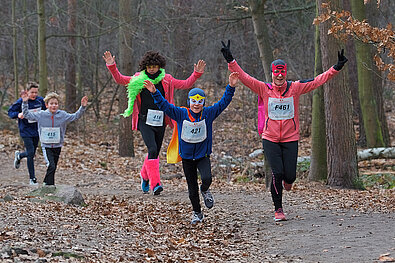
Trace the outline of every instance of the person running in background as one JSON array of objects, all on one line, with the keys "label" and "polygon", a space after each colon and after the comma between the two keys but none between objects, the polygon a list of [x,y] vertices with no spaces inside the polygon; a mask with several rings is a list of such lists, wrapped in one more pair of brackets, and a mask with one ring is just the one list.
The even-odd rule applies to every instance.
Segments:
[{"label": "person running in background", "polygon": [[105,51],[103,58],[116,83],[141,90],[133,102],[129,96],[129,106],[123,115],[125,117],[132,115],[132,129],[140,131],[148,152],[140,172],[141,182],[141,186],[143,193],[148,193],[150,189],[154,195],[159,195],[163,190],[160,179],[159,162],[159,155],[163,140],[166,126],[168,125],[173,129],[173,124],[169,118],[163,114],[163,111],[159,110],[148,90],[143,89],[143,81],[150,80],[166,99],[172,104],[174,104],[174,89],[190,89],[198,78],[203,74],[206,64],[203,60],[199,60],[194,66],[194,71],[188,79],[184,80],[175,79],[172,75],[165,73],[166,60],[160,53],[153,51],[149,51],[144,54],[139,64],[139,71],[132,76],[124,76],[118,70],[115,63],[115,58],[109,51]]},{"label": "person running in background", "polygon": [[[13,119],[18,119],[18,126],[20,134],[24,142],[25,152],[15,151],[14,164],[15,169],[19,169],[21,160],[24,158],[27,158],[27,164],[29,175],[29,182],[32,186],[37,184],[37,180],[35,175],[34,158],[39,141],[38,126],[36,121],[27,120],[22,112],[22,100],[20,97],[14,104],[9,107],[8,113],[9,117]],[[46,110],[46,106],[42,97],[38,96],[39,86],[36,82],[28,82],[26,86],[28,101],[27,99],[28,110],[31,112],[36,112],[42,110]]]},{"label": "person running in background", "polygon": [[45,147],[45,153],[49,163],[43,183],[46,185],[55,185],[55,174],[65,135],[67,124],[80,118],[85,111],[88,101],[88,97],[84,96],[81,100],[81,105],[77,112],[71,114],[59,109],[59,95],[53,92],[47,94],[47,95],[44,99],[47,109],[46,111],[30,112],[28,109],[28,94],[23,91],[21,97],[23,101],[22,106],[24,117],[29,120],[36,121],[38,124],[38,130],[42,146]]},{"label": "person running in background", "polygon": [[204,107],[206,95],[202,89],[196,88],[190,90],[187,103],[190,108],[176,107],[168,102],[149,80],[145,81],[144,85],[151,93],[160,110],[164,111],[169,117],[175,120],[177,124],[179,147],[179,153],[182,159],[183,170],[187,181],[188,186],[189,198],[192,204],[193,214],[191,222],[193,225],[203,221],[204,216],[202,212],[199,197],[199,192],[197,170],[200,172],[202,182],[200,189],[205,205],[210,210],[214,204],[214,200],[209,188],[212,182],[210,155],[212,151],[212,126],[213,122],[226,108],[230,103],[233,97],[239,73],[232,73],[229,77],[229,83],[221,100],[209,107]]},{"label": "person running in background", "polygon": [[325,83],[338,74],[348,60],[344,55],[344,50],[338,53],[338,62],[332,67],[325,72],[312,79],[304,81],[286,81],[287,71],[287,64],[281,59],[274,60],[271,64],[272,76],[272,83],[266,83],[258,80],[245,73],[234,59],[230,50],[230,39],[226,46],[223,41],[221,51],[228,64],[228,67],[231,72],[238,72],[240,75],[240,81],[258,95],[263,102],[263,106],[259,110],[263,111],[264,120],[262,124],[258,123],[258,125],[263,127],[262,135],[263,146],[265,155],[271,167],[272,171],[271,194],[275,209],[274,221],[282,221],[287,220],[283,211],[282,198],[282,193],[283,189],[290,191],[293,183],[296,179],[296,173],[298,149],[299,131],[299,114],[298,112],[300,95],[307,93],[317,88]]}]

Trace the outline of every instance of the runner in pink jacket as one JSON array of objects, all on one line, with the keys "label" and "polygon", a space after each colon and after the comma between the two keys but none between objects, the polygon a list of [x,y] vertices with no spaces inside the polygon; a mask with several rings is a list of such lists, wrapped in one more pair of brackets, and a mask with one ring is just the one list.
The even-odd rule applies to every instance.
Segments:
[{"label": "runner in pink jacket", "polygon": [[258,131],[262,137],[264,151],[272,170],[273,179],[271,186],[271,193],[275,208],[275,215],[274,220],[279,221],[286,220],[282,206],[282,192],[283,188],[288,191],[292,189],[292,184],[296,178],[296,170],[298,150],[299,130],[299,96],[319,87],[337,75],[347,61],[347,59],[344,55],[344,50],[338,53],[338,63],[313,79],[304,81],[286,81],[287,69],[287,65],[282,59],[277,59],[271,63],[272,77],[272,83],[266,83],[258,80],[245,73],[233,58],[230,49],[230,40],[227,45],[223,42],[221,51],[228,63],[228,67],[231,72],[238,72],[240,81],[246,86],[259,96],[260,104],[258,115],[258,127],[263,130]]},{"label": "runner in pink jacket", "polygon": [[[134,85],[144,89],[135,97],[134,104],[129,106],[123,117],[129,116],[132,110],[132,130],[139,130],[146,146],[147,146],[148,152],[140,172],[142,192],[149,193],[150,187],[154,195],[159,195],[163,188],[160,181],[159,164],[159,153],[162,144],[166,126],[174,127],[171,119],[158,109],[149,91],[143,88],[143,81],[146,79],[156,83],[155,88],[172,104],[174,104],[174,89],[190,89],[198,78],[203,74],[206,65],[204,61],[200,60],[194,66],[194,71],[188,79],[184,80],[177,79],[170,75],[165,73],[166,59],[156,51],[147,51],[139,63],[139,71],[132,76],[126,76],[121,74],[118,70],[115,63],[115,58],[109,51],[105,51],[103,58],[116,83],[130,87]],[[130,98],[128,103],[132,104]]]}]

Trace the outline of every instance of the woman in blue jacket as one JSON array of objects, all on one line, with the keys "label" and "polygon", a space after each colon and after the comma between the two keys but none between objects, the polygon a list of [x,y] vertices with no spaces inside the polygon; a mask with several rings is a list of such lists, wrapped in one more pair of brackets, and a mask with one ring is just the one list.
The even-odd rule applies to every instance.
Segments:
[{"label": "woman in blue jacket", "polygon": [[[33,121],[27,120],[22,112],[22,99],[20,98],[9,108],[8,113],[9,117],[13,119],[18,119],[18,124],[20,135],[24,141],[24,145],[26,149],[24,152],[16,151],[14,161],[14,166],[17,170],[20,166],[20,162],[22,158],[27,158],[27,164],[30,180],[30,185],[36,185],[37,181],[35,175],[34,162],[34,158],[37,147],[38,146],[39,138],[37,122]],[[46,110],[46,106],[42,97],[38,96],[38,92],[39,88],[38,84],[34,82],[28,82],[27,86],[28,102],[28,110],[31,112],[36,112],[42,110]]]},{"label": "woman in blue jacket", "polygon": [[203,221],[203,215],[200,204],[197,171],[198,169],[200,173],[202,182],[200,189],[204,200],[205,206],[209,209],[213,207],[214,200],[209,190],[212,181],[210,157],[212,150],[212,123],[230,103],[234,94],[236,84],[238,80],[239,73],[236,72],[229,75],[229,83],[223,96],[220,101],[209,107],[204,107],[205,101],[205,95],[204,91],[198,88],[191,89],[188,95],[188,104],[189,108],[182,108],[174,106],[165,100],[161,94],[150,81],[145,81],[143,86],[150,91],[155,103],[158,105],[159,109],[163,111],[171,118],[175,120],[177,124],[179,145],[179,153],[182,159],[183,168],[188,186],[189,197],[192,204],[193,214],[191,223],[195,224]]}]

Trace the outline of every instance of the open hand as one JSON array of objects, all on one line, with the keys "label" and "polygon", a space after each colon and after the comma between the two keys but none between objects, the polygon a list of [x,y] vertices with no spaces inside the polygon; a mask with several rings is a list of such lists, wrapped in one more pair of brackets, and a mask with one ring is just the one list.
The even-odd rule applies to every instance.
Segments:
[{"label": "open hand", "polygon": [[151,81],[147,80],[145,80],[143,85],[145,89],[146,87],[151,93],[155,93],[156,91],[156,89],[154,85]]},{"label": "open hand", "polygon": [[199,73],[203,73],[205,68],[206,64],[204,60],[199,60],[197,64],[194,64],[194,70]]},{"label": "open hand", "polygon": [[81,106],[86,107],[88,102],[88,98],[89,97],[85,96],[81,99]]},{"label": "open hand", "polygon": [[109,51],[105,51],[103,57],[104,61],[105,59],[106,64],[110,65],[115,63],[115,56],[112,56],[111,52]]},{"label": "open hand", "polygon": [[28,95],[27,91],[23,90],[22,90],[20,94],[21,94],[21,97],[24,102],[28,101]]},{"label": "open hand", "polygon": [[235,87],[238,81],[239,77],[239,72],[232,72],[229,76],[229,84],[231,87]]}]

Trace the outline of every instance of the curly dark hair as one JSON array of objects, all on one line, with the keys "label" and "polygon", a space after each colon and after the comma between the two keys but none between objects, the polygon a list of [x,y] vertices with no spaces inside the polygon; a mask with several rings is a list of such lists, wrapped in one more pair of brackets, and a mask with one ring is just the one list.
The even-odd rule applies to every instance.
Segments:
[{"label": "curly dark hair", "polygon": [[145,53],[141,60],[139,64],[139,71],[145,70],[147,66],[158,65],[159,65],[160,68],[165,68],[166,64],[166,58],[159,54],[159,52],[153,51],[149,51]]}]

